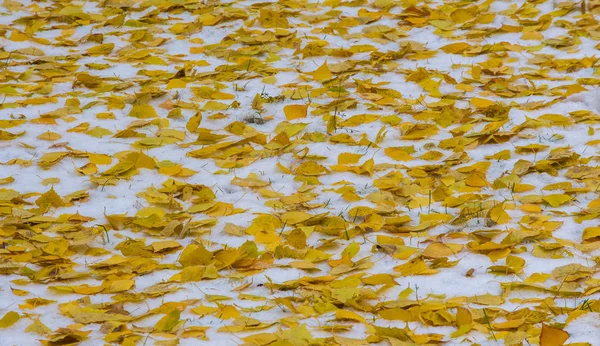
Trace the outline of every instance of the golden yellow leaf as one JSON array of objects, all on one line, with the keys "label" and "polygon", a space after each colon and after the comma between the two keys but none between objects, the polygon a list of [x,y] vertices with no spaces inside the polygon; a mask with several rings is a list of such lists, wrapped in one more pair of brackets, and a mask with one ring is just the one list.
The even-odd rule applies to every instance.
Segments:
[{"label": "golden yellow leaf", "polygon": [[201,265],[207,264],[211,261],[212,257],[212,253],[206,249],[203,245],[190,244],[182,251],[178,261],[184,266]]},{"label": "golden yellow leaf", "polygon": [[130,116],[143,119],[148,118],[154,118],[158,117],[158,115],[155,110],[151,105],[145,104],[139,104],[133,106],[129,114],[129,116]]},{"label": "golden yellow leaf", "polygon": [[8,311],[0,320],[0,329],[8,328],[9,327],[13,325],[18,321],[19,321],[20,317],[18,313],[13,311]]},{"label": "golden yellow leaf", "polygon": [[341,321],[351,321],[363,323],[367,323],[366,322],[365,318],[358,314],[351,311],[345,310],[339,309],[341,310],[336,310],[335,315],[335,319]]},{"label": "golden yellow leaf", "polygon": [[177,309],[175,309],[170,312],[164,316],[155,324],[154,329],[161,332],[170,332],[173,328],[177,326],[180,320],[180,316],[181,312]]},{"label": "golden yellow leaf", "polygon": [[0,179],[0,185],[3,185],[10,184],[16,180],[11,176],[7,176],[9,177],[1,178]]},{"label": "golden yellow leaf", "polygon": [[35,319],[29,326],[25,328],[25,332],[30,333],[41,335],[41,336],[51,334],[52,330],[42,323],[39,319]]},{"label": "golden yellow leaf", "polygon": [[89,159],[91,163],[98,165],[106,165],[111,163],[112,162],[112,158],[108,155],[100,154],[89,153],[88,155],[88,159]]},{"label": "golden yellow leaf", "polygon": [[379,117],[379,116],[375,114],[358,114],[360,115],[355,115],[339,123],[338,126],[343,127],[353,127],[373,122],[380,118]]},{"label": "golden yellow leaf", "polygon": [[277,11],[264,8],[260,10],[259,20],[261,24],[264,28],[289,28],[289,23],[286,17],[284,17],[282,13]]},{"label": "golden yellow leaf", "polygon": [[435,269],[429,269],[426,263],[421,259],[416,258],[407,262],[404,264],[394,267],[395,271],[400,273],[402,276],[421,275],[430,275],[438,273],[439,271]]},{"label": "golden yellow leaf", "polygon": [[54,188],[51,188],[51,189],[39,197],[36,201],[36,205],[40,206],[47,205],[55,207],[60,207],[64,205],[64,203],[61,197],[55,192]]},{"label": "golden yellow leaf", "polygon": [[454,252],[448,245],[441,243],[435,242],[437,243],[432,243],[424,250],[422,255],[427,258],[442,258],[451,256],[455,254]]},{"label": "golden yellow leaf", "polygon": [[287,119],[290,120],[294,119],[303,118],[307,116],[307,113],[308,105],[302,105],[295,104],[291,105],[288,105],[284,106],[284,113]]},{"label": "golden yellow leaf", "polygon": [[305,232],[298,228],[289,233],[286,240],[288,244],[295,248],[302,249],[306,247],[307,245],[306,241],[307,237]]},{"label": "golden yellow leaf", "polygon": [[353,164],[358,163],[358,162],[363,155],[359,154],[345,152],[338,155],[338,164]]},{"label": "golden yellow leaf", "polygon": [[199,126],[202,121],[202,113],[200,112],[196,112],[188,121],[186,124],[186,129],[190,132],[197,132]]},{"label": "golden yellow leaf", "polygon": [[462,307],[458,307],[460,308],[457,308],[456,322],[458,327],[459,327],[472,324],[472,316],[471,312],[467,309]]},{"label": "golden yellow leaf", "polygon": [[471,102],[471,104],[477,108],[486,108],[491,106],[495,104],[495,102],[490,100],[479,98],[472,98],[470,102]]},{"label": "golden yellow leaf", "polygon": [[564,194],[552,194],[543,197],[542,200],[548,204],[553,207],[558,207],[571,201],[573,198],[572,196]]},{"label": "golden yellow leaf", "polygon": [[582,237],[582,243],[586,243],[591,242],[600,241],[600,227],[588,227],[583,230]]},{"label": "golden yellow leaf", "polygon": [[326,60],[321,66],[314,71],[312,73],[313,79],[317,81],[324,81],[328,80],[332,78],[332,74],[328,66]]},{"label": "golden yellow leaf", "polygon": [[384,149],[384,153],[388,156],[397,161],[410,161],[414,159],[410,154],[411,154],[410,150],[406,150],[405,148],[401,147],[387,147]]},{"label": "golden yellow leaf", "polygon": [[187,85],[188,84],[184,81],[180,79],[171,79],[167,84],[166,89],[169,90],[174,89],[178,89],[185,88]]},{"label": "golden yellow leaf", "polygon": [[540,346],[560,346],[564,345],[567,340],[569,339],[570,335],[566,332],[562,330],[548,325],[542,322],[542,328],[540,338]]}]

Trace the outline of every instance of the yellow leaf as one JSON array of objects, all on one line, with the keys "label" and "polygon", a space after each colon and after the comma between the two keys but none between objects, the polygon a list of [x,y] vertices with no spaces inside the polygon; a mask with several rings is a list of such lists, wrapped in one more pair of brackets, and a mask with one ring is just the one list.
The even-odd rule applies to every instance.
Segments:
[{"label": "yellow leaf", "polygon": [[373,122],[379,119],[379,116],[374,114],[358,114],[360,115],[355,115],[339,123],[338,126],[343,127],[353,127]]},{"label": "yellow leaf", "polygon": [[199,265],[194,265],[192,266],[188,266],[184,267],[180,274],[181,280],[182,283],[190,282],[201,281],[206,270],[205,266]]},{"label": "yellow leaf", "polygon": [[542,34],[539,32],[531,30],[532,31],[526,31],[522,33],[521,39],[526,40],[542,41],[544,38],[543,34]]},{"label": "yellow leaf", "polygon": [[479,98],[472,98],[470,102],[472,103],[470,104],[474,106],[477,108],[485,108],[491,106],[495,104],[495,102],[490,100]]},{"label": "yellow leaf", "polygon": [[515,329],[519,327],[524,324],[525,320],[525,319],[522,318],[520,319],[509,320],[505,322],[495,323],[491,325],[493,329],[498,330],[506,330]]},{"label": "yellow leaf", "polygon": [[30,333],[34,333],[40,335],[46,335],[51,334],[52,330],[43,324],[39,319],[35,319],[29,326],[25,328],[25,332]]},{"label": "yellow leaf", "polygon": [[280,12],[263,8],[260,11],[259,21],[264,28],[289,28],[289,23],[286,17]]},{"label": "yellow leaf", "polygon": [[17,30],[12,30],[12,32],[10,38],[11,41],[19,42],[28,41],[31,39],[29,36]]},{"label": "yellow leaf", "polygon": [[398,296],[398,299],[404,300],[408,298],[414,291],[412,288],[408,287],[407,288],[401,291]]},{"label": "yellow leaf", "polygon": [[175,89],[186,88],[187,84],[186,82],[180,79],[172,79],[167,83],[166,88],[168,90]]},{"label": "yellow leaf", "polygon": [[543,197],[542,200],[548,204],[553,207],[558,207],[573,200],[573,197],[565,194],[551,194],[553,195],[548,195]]},{"label": "yellow leaf", "polygon": [[230,106],[226,104],[221,102],[210,100],[212,101],[208,101],[203,107],[202,110],[213,111],[223,111],[228,109],[229,107]]},{"label": "yellow leaf", "polygon": [[582,239],[582,243],[594,242],[600,240],[600,227],[588,227],[583,230]]},{"label": "yellow leaf", "polygon": [[164,332],[168,332],[172,330],[179,323],[180,319],[180,313],[181,313],[178,309],[174,309],[169,313],[164,316],[158,321],[154,327],[156,331]]},{"label": "yellow leaf", "polygon": [[108,155],[100,154],[89,153],[88,155],[88,159],[89,159],[91,163],[98,165],[106,165],[111,163],[112,162],[112,158]]},{"label": "yellow leaf", "polygon": [[446,45],[440,48],[446,53],[449,54],[458,54],[463,52],[471,47],[472,46],[465,42],[456,42],[458,43],[454,43]]},{"label": "yellow leaf", "polygon": [[[200,326],[192,326],[185,328],[181,335],[182,338],[192,338],[202,340],[209,340],[206,336],[206,332],[209,328],[210,327]],[[125,346],[125,344],[121,344],[123,345]]]},{"label": "yellow leaf", "polygon": [[96,165],[92,163],[89,163],[85,165],[76,169],[76,171],[82,175],[86,175],[89,176],[95,174],[98,170]]},{"label": "yellow leaf", "polygon": [[511,253],[511,250],[507,248],[503,249],[500,249],[492,251],[490,251],[487,255],[490,259],[491,260],[494,262],[498,261],[498,260],[507,256]]},{"label": "yellow leaf", "polygon": [[[126,156],[126,160],[121,163],[125,163],[125,169],[128,164],[133,164],[133,167],[138,168],[154,169],[156,166],[155,160],[151,157],[140,151],[141,152],[131,152]],[[119,165],[117,164],[115,167]],[[119,174],[121,173],[116,173]]]},{"label": "yellow leaf", "polygon": [[472,92],[475,88],[474,86],[466,84],[465,84],[460,83],[456,85],[456,89],[463,91],[470,92]]},{"label": "yellow leaf", "polygon": [[9,184],[15,181],[15,179],[11,176],[7,176],[9,177],[1,178],[0,179],[0,185],[4,185]]},{"label": "yellow leaf", "polygon": [[200,265],[204,265],[209,263],[212,259],[213,254],[209,251],[202,245],[198,245],[191,243],[182,251],[178,261],[184,266]]},{"label": "yellow leaf", "polygon": [[308,105],[302,105],[295,104],[291,105],[288,105],[284,106],[284,113],[287,119],[290,120],[299,118],[303,118],[307,116],[307,113]]},{"label": "yellow leaf", "polygon": [[429,269],[426,263],[422,259],[416,258],[404,264],[394,267],[394,270],[398,272],[403,276],[418,275],[430,275],[438,273],[439,271],[435,269]]},{"label": "yellow leaf", "polygon": [[573,84],[568,86],[564,96],[567,97],[580,92],[587,91],[584,87],[578,84]]},{"label": "yellow leaf", "polygon": [[455,254],[453,250],[447,245],[442,243],[437,242],[435,243],[431,243],[423,252],[423,256],[427,258],[442,258],[451,256]]},{"label": "yellow leaf", "polygon": [[314,71],[312,72],[313,78],[314,80],[319,81],[324,81],[329,80],[332,78],[332,74],[328,67],[326,60],[321,66]]},{"label": "yellow leaf", "polygon": [[459,8],[451,13],[450,16],[452,20],[458,23],[464,23],[471,20],[475,19],[477,15],[477,12],[474,13],[474,11],[467,8]]},{"label": "yellow leaf", "polygon": [[239,186],[255,188],[258,187],[264,187],[270,185],[270,183],[262,180],[254,173],[250,173],[247,178],[243,178],[235,177],[232,179],[231,184]]},{"label": "yellow leaf", "polygon": [[383,319],[390,320],[412,321],[416,321],[415,320],[411,311],[400,308],[391,308],[389,309],[384,309],[379,312],[379,314]]},{"label": "yellow leaf", "polygon": [[462,336],[466,334],[472,330],[472,325],[470,324],[466,325],[461,325],[458,330],[455,331],[450,335],[452,338],[456,338]]},{"label": "yellow leaf", "polygon": [[465,180],[465,184],[468,186],[473,187],[483,187],[487,186],[488,182],[487,182],[485,174],[477,171],[473,171]]},{"label": "yellow leaf", "polygon": [[59,134],[54,132],[48,131],[47,131],[37,136],[38,139],[52,141],[62,138],[63,137]]},{"label": "yellow leaf", "polygon": [[398,285],[393,276],[389,274],[375,274],[370,276],[362,278],[361,277],[361,281],[366,285],[377,285],[394,286]]},{"label": "yellow leaf", "polygon": [[215,313],[215,311],[216,313],[219,309],[220,308],[201,305],[200,306],[190,309],[191,312],[195,314],[203,316]]},{"label": "yellow leaf", "polygon": [[509,150],[502,150],[491,155],[485,156],[485,159],[490,160],[507,160],[511,158],[511,151]]},{"label": "yellow leaf", "polygon": [[358,162],[363,155],[359,154],[344,152],[345,153],[341,153],[338,157],[338,164],[353,164],[358,163]]},{"label": "yellow leaf", "polygon": [[20,317],[18,313],[13,311],[8,311],[0,320],[0,328],[7,328],[13,325],[18,321],[19,321]]},{"label": "yellow leaf", "polygon": [[472,316],[471,312],[467,309],[462,307],[458,307],[457,309],[456,322],[458,327],[460,327],[466,325],[470,325],[472,322]]},{"label": "yellow leaf", "polygon": [[298,211],[290,211],[292,212],[287,212],[281,215],[281,219],[285,224],[290,225],[295,225],[303,222],[311,218],[313,215],[304,212]]},{"label": "yellow leaf", "polygon": [[111,112],[99,112],[101,113],[97,113],[96,116],[97,119],[112,119],[112,120],[116,119],[115,114]]},{"label": "yellow leaf", "polygon": [[153,107],[147,104],[142,104],[144,105],[134,105],[128,115],[133,117],[140,118],[153,118],[158,117],[158,115]]},{"label": "yellow leaf", "polygon": [[284,122],[279,123],[275,129],[275,133],[277,134],[284,133],[288,136],[288,138],[293,136],[301,132],[308,124],[304,123],[290,123],[286,121],[282,121]]},{"label": "yellow leaf", "polygon": [[341,321],[353,321],[362,323],[366,323],[366,321],[363,317],[358,314],[351,311],[345,310],[339,309],[341,310],[336,310],[335,317],[336,320]]},{"label": "yellow leaf", "polygon": [[437,126],[429,124],[419,123],[421,124],[407,124],[402,126],[402,135],[400,138],[404,140],[415,140],[422,139],[433,136],[438,133],[439,129]]},{"label": "yellow leaf", "polygon": [[560,329],[549,326],[542,322],[542,328],[540,338],[540,346],[560,346],[564,345],[567,340],[569,339],[570,335],[566,332]]},{"label": "yellow leaf", "polygon": [[510,216],[504,209],[504,204],[500,203],[502,204],[498,204],[490,209],[488,216],[488,218],[492,221],[497,224],[503,224],[507,223],[511,221],[511,217]]},{"label": "yellow leaf", "polygon": [[543,283],[552,276],[550,274],[544,273],[534,273],[523,281],[526,283],[530,283],[535,284]]},{"label": "yellow leaf", "polygon": [[384,153],[391,158],[397,161],[410,161],[414,159],[410,154],[410,153],[405,150],[405,148],[401,147],[387,147],[384,149]]},{"label": "yellow leaf", "polygon": [[43,155],[39,158],[38,165],[44,168],[47,168],[59,162],[60,161],[70,153],[67,152],[50,152],[52,153],[47,153]]},{"label": "yellow leaf", "polygon": [[288,235],[286,240],[288,244],[289,244],[293,247],[298,249],[302,249],[306,247],[306,241],[307,237],[305,232],[298,228],[294,230]]},{"label": "yellow leaf", "polygon": [[12,293],[18,296],[25,296],[29,294],[29,292],[24,290],[18,289],[16,289],[12,287],[11,288]]},{"label": "yellow leaf", "polygon": [[216,312],[215,316],[221,319],[234,319],[240,317],[241,315],[240,311],[235,308],[234,306],[230,305],[225,305],[221,307],[220,311]]},{"label": "yellow leaf", "polygon": [[115,45],[114,43],[108,43],[106,44],[102,44],[89,48],[86,52],[86,54],[93,55],[106,55],[108,54],[114,49]]},{"label": "yellow leaf", "polygon": [[324,166],[323,166],[314,161],[306,161],[296,168],[295,173],[295,174],[299,175],[308,176],[316,176],[323,175],[329,172],[328,171]]},{"label": "yellow leaf", "polygon": [[50,189],[50,190],[43,194],[37,199],[35,203],[39,206],[48,205],[55,207],[60,207],[64,205],[64,203],[61,197],[57,194],[53,188]]},{"label": "yellow leaf", "polygon": [[202,112],[198,112],[192,116],[186,124],[186,129],[191,132],[197,132],[199,126],[202,121]]},{"label": "yellow leaf", "polygon": [[348,212],[349,216],[353,218],[360,217],[364,217],[375,213],[375,209],[374,211],[371,207],[363,206],[352,207]]},{"label": "yellow leaf", "polygon": [[278,340],[278,336],[272,333],[258,333],[260,334],[255,334],[242,338],[242,340],[248,344],[255,345],[260,345],[265,346],[269,344],[273,343]]}]

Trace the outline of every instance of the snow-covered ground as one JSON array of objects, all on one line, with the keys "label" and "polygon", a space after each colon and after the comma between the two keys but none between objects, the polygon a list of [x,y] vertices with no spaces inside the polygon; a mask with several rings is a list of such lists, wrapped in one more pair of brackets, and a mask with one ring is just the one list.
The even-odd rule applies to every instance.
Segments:
[{"label": "snow-covered ground", "polygon": [[125,345],[324,345],[411,344],[599,345],[600,247],[600,93],[598,1],[548,1],[282,0],[278,2],[170,0],[42,1],[4,0],[0,14],[0,345],[120,344]]}]

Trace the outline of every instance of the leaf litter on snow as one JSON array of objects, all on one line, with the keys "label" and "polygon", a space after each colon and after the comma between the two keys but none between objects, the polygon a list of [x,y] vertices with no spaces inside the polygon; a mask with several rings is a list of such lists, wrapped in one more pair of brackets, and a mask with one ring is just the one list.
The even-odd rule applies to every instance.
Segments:
[{"label": "leaf litter on snow", "polygon": [[568,2],[550,1],[283,0],[276,2],[234,1],[4,1],[0,25],[0,146],[0,334],[7,343],[157,345],[197,344],[294,345],[440,344],[593,345],[600,337],[600,278],[597,273],[600,254],[600,109],[598,52],[600,5],[593,1]]}]

